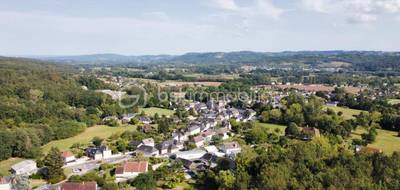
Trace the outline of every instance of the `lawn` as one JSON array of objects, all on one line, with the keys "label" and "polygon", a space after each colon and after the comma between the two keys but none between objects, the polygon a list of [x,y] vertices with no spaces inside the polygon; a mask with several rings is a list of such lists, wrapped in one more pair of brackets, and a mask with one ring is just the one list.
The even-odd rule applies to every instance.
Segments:
[{"label": "lawn", "polygon": [[[395,151],[400,151],[400,137],[396,136],[399,134],[396,132],[386,130],[378,129],[378,134],[375,142],[369,146],[381,149],[385,154],[391,154]],[[358,128],[357,130],[352,133],[352,137],[360,139],[362,133],[366,133],[365,129],[361,128]]]},{"label": "lawn", "polygon": [[285,134],[285,130],[286,126],[275,124],[266,123],[256,122],[257,127],[258,126],[261,126],[266,128],[271,132],[275,132],[276,129],[279,129],[280,130],[278,134],[279,135],[283,135]]},{"label": "lawn", "polygon": [[149,107],[151,108],[141,108],[139,109],[139,113],[143,111],[144,111],[146,115],[153,116],[154,116],[155,113],[158,113],[159,116],[165,115],[168,116],[172,116],[175,112],[172,110],[161,108],[153,107]]},{"label": "lawn", "polygon": [[392,105],[399,104],[400,104],[400,99],[390,99],[389,98],[388,103]]},{"label": "lawn", "polygon": [[135,130],[135,128],[136,127],[132,126],[110,127],[100,125],[102,126],[96,126],[88,128],[82,133],[76,136],[69,138],[61,140],[53,141],[43,146],[43,152],[46,153],[52,148],[50,147],[58,147],[61,151],[66,150],[67,150],[75,143],[84,143],[82,144],[88,143],[95,137],[106,138],[112,135],[112,134],[119,133],[129,130]]},{"label": "lawn", "polygon": [[361,113],[362,111],[363,110],[352,109],[344,107],[330,106],[325,106],[325,109],[329,108],[335,111],[336,113],[341,112],[344,114],[342,116],[346,119],[351,119],[355,117],[352,115],[357,115]]},{"label": "lawn", "polygon": [[0,164],[0,176],[5,176],[10,175],[9,170],[11,167],[13,165],[26,159],[18,158],[10,158],[7,160],[1,161]]}]

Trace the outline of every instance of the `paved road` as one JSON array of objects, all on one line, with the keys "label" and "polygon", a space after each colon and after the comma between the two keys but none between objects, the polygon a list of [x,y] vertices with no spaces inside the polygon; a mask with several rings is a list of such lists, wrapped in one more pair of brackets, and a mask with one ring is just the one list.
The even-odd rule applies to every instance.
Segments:
[{"label": "paved road", "polygon": [[74,171],[81,171],[79,172],[73,172],[72,175],[83,175],[95,169],[99,168],[101,164],[107,163],[110,164],[114,164],[129,160],[132,156],[128,155],[122,155],[122,156],[105,159],[101,161],[98,161],[92,160],[84,162],[84,163],[71,166],[67,166],[66,168],[70,168]]}]

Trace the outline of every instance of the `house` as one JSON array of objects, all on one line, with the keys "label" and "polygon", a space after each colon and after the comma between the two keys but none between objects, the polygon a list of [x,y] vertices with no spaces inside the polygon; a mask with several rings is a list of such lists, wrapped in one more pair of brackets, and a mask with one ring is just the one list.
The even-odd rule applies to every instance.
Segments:
[{"label": "house", "polygon": [[241,148],[239,144],[240,143],[234,142],[226,142],[228,143],[224,143],[220,146],[220,150],[226,154],[227,155],[235,155],[241,152]]},{"label": "house", "polygon": [[151,124],[152,122],[150,118],[144,116],[140,116],[142,117],[139,117],[139,121],[143,123],[144,124]]},{"label": "house", "polygon": [[172,138],[177,141],[180,142],[187,141],[188,139],[188,135],[185,133],[181,132],[177,130],[178,131],[173,132],[172,134]]},{"label": "house", "polygon": [[186,134],[189,135],[187,136],[199,134],[201,131],[201,125],[195,124],[190,124],[187,129],[187,130]]},{"label": "house", "polygon": [[206,130],[212,127],[215,127],[217,125],[217,121],[216,119],[206,118],[205,120],[204,118],[202,125],[203,123],[201,130]]},{"label": "house", "polygon": [[129,123],[135,116],[135,114],[129,113],[130,114],[126,114],[122,115],[122,120],[121,118],[122,122],[123,123]]},{"label": "house", "polygon": [[173,154],[174,153],[179,152],[179,150],[183,149],[184,145],[183,147],[183,143],[177,142],[175,144],[171,145],[169,149],[169,153]]},{"label": "house", "polygon": [[159,154],[159,150],[155,148],[152,146],[144,145],[139,146],[136,150],[136,153],[140,153],[147,157],[158,156]]},{"label": "house", "polygon": [[90,147],[85,150],[86,155],[94,160],[100,160],[110,158],[112,155],[112,151],[107,148],[108,147],[103,146],[101,147]]},{"label": "house", "polygon": [[74,162],[76,159],[73,153],[69,151],[65,151],[61,153],[61,155],[65,164],[67,163]]},{"label": "house", "polygon": [[125,163],[121,166],[116,168],[115,170],[115,174],[116,178],[123,178],[130,179],[134,178],[140,174],[140,173],[144,173],[148,171],[148,162],[146,161],[131,161]]},{"label": "house", "polygon": [[141,144],[144,145],[154,147],[155,146],[154,139],[152,138],[146,138],[148,139],[143,139]]},{"label": "house", "polygon": [[306,140],[310,140],[315,137],[320,137],[320,133],[319,129],[312,127],[304,127],[301,132],[301,139]]},{"label": "house", "polygon": [[101,120],[104,122],[113,120],[118,121],[119,121],[118,117],[114,116],[108,116],[106,117],[105,117]]},{"label": "house", "polygon": [[235,108],[229,108],[227,111],[227,112],[231,119],[233,117],[236,118],[240,115],[240,114],[239,110]]},{"label": "house", "polygon": [[229,133],[229,129],[226,127],[222,127],[224,128],[220,128],[216,130],[216,135],[220,136],[222,140],[228,139],[229,138],[228,131]]},{"label": "house", "polygon": [[181,158],[179,158],[175,159],[179,162],[181,162],[184,168],[185,166],[185,168],[190,170],[194,167],[192,167],[193,165],[193,161]]},{"label": "house", "polygon": [[0,175],[0,190],[11,190],[11,178],[9,177],[1,177]]},{"label": "house", "polygon": [[192,142],[194,142],[198,148],[199,147],[200,147],[204,145],[204,137],[200,135],[193,137]]},{"label": "house", "polygon": [[208,130],[203,131],[200,135],[203,137],[205,142],[211,142],[212,138],[212,137],[215,133],[212,129],[208,129]]},{"label": "house", "polygon": [[21,162],[20,162],[12,166],[11,167],[11,173],[15,175],[30,175],[34,173],[36,173],[37,169],[37,163],[35,161],[31,160],[26,160]]},{"label": "house", "polygon": [[159,154],[167,154],[169,151],[170,147],[174,144],[174,140],[166,140],[168,141],[164,141],[157,146],[158,150],[159,150]]},{"label": "house", "polygon": [[57,189],[58,190],[97,190],[97,183],[95,181],[91,181],[89,182],[82,182],[78,183],[72,182],[66,182],[61,184]]}]

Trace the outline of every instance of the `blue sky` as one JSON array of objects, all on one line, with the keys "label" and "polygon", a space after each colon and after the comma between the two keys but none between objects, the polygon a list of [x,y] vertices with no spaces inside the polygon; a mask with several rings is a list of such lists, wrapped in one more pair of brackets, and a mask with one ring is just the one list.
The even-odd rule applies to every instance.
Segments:
[{"label": "blue sky", "polygon": [[400,47],[400,0],[112,0],[0,0],[0,55],[67,55],[101,53],[117,53],[131,55],[156,54],[180,54],[188,52],[231,51],[249,50],[256,51],[319,50],[371,50],[398,51]]}]

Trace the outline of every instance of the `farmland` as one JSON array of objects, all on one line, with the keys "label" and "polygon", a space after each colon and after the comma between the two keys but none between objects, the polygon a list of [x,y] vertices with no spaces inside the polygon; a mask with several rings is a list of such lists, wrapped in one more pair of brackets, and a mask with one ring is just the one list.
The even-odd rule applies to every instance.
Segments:
[{"label": "farmland", "polygon": [[330,109],[334,110],[336,113],[341,112],[344,114],[342,116],[346,119],[350,119],[354,118],[354,115],[357,115],[361,113],[362,111],[360,110],[347,108],[345,107],[328,106],[325,106],[325,109],[329,108]]},{"label": "farmland", "polygon": [[46,153],[52,148],[50,147],[56,147],[60,149],[61,151],[63,150],[67,150],[75,143],[84,143],[82,144],[88,143],[95,137],[106,138],[116,133],[121,133],[125,131],[130,130],[130,131],[135,130],[135,126],[133,126],[111,127],[100,125],[102,126],[97,126],[91,127],[85,130],[85,132],[73,137],[61,140],[53,141],[43,146],[43,152]]},{"label": "farmland", "polygon": [[155,113],[156,115],[156,113],[161,116],[163,115],[168,116],[172,116],[174,113],[174,111],[172,110],[161,108],[153,107],[149,107],[151,108],[140,108],[139,111],[140,112],[144,111],[145,114],[149,116],[154,116]]},{"label": "farmland", "polygon": [[[378,129],[377,130],[378,134],[375,142],[368,146],[381,149],[385,154],[391,154],[395,151],[400,151],[400,145],[399,147],[400,141],[400,137],[398,137],[398,133],[396,132],[386,130]],[[358,128],[357,130],[352,133],[352,138],[356,139],[360,139],[362,134],[366,132],[366,130],[362,128]]]}]

